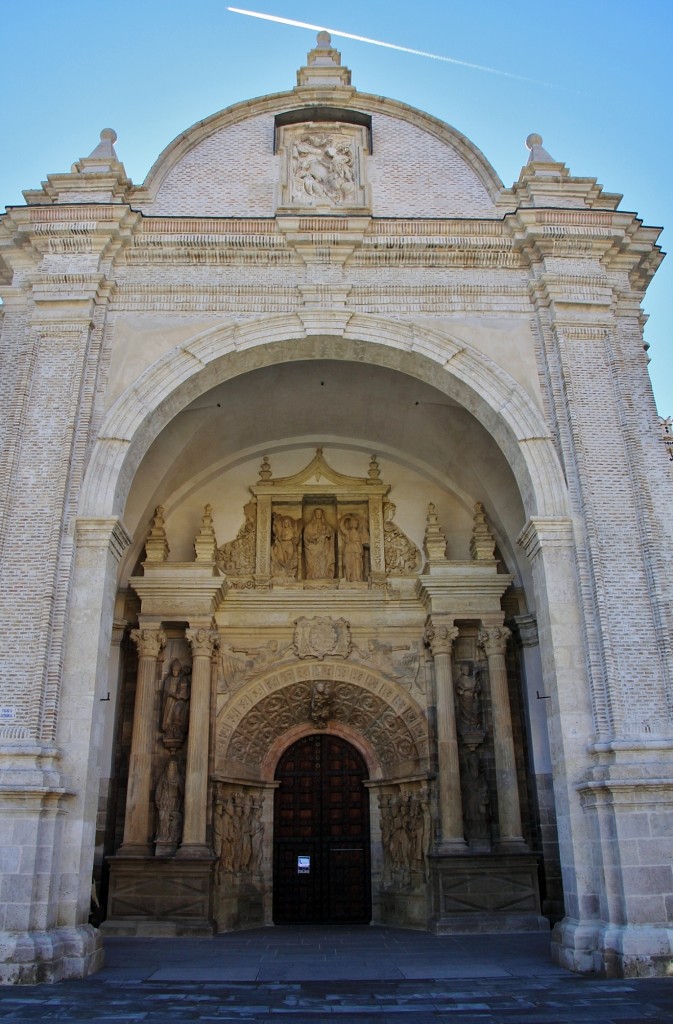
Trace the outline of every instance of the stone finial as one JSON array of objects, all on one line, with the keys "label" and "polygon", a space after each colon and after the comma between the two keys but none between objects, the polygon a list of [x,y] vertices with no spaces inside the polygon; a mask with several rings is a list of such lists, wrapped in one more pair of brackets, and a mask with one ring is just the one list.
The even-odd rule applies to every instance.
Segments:
[{"label": "stone finial", "polygon": [[341,66],[341,53],[332,47],[330,33],[325,30],[318,32],[316,46],[307,54],[307,64],[297,72],[297,86],[351,86],[351,72],[346,68]]},{"label": "stone finial", "polygon": [[491,561],[495,559],[495,542],[487,523],[484,506],[481,502],[477,502],[474,507],[473,527],[470,545],[470,555],[473,560],[489,560]]},{"label": "stone finial", "polygon": [[145,543],[146,562],[155,563],[165,562],[170,551],[165,528],[164,507],[160,505],[156,507],[150,531]]},{"label": "stone finial", "polygon": [[527,164],[538,163],[548,163],[553,164],[557,162],[554,159],[542,145],[543,140],[541,135],[537,133],[530,133],[526,140],[526,146],[530,152]]},{"label": "stone finial", "polygon": [[374,483],[380,482],[380,468],[378,462],[377,457],[374,453],[371,457],[369,464],[368,475],[369,479]]},{"label": "stone finial", "polygon": [[260,481],[266,481],[270,480],[272,476],[272,472],[269,460],[265,454],[262,461],[259,472],[259,477]]},{"label": "stone finial", "polygon": [[204,508],[201,523],[201,527],[195,539],[194,544],[196,556],[196,562],[205,562],[212,563],[216,561],[217,557],[217,543],[213,525],[212,510],[212,506],[208,503]]},{"label": "stone finial", "polygon": [[434,503],[430,503],[428,506],[424,539],[424,550],[429,561],[446,560],[446,548],[447,542],[443,529],[439,524]]}]

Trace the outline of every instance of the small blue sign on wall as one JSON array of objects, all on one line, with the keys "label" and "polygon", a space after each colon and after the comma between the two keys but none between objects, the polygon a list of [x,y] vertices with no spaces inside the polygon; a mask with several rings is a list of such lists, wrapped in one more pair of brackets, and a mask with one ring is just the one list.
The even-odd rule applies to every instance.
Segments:
[{"label": "small blue sign on wall", "polygon": [[310,874],[311,857],[306,855],[298,855],[297,860],[297,874]]}]

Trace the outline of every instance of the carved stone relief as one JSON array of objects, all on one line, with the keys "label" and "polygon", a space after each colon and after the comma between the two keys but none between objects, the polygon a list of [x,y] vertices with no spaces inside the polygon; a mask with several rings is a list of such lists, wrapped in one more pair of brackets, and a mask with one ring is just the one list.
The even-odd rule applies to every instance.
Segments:
[{"label": "carved stone relief", "polygon": [[[356,684],[331,678],[326,674],[324,679],[296,682],[272,693],[258,701],[242,718],[234,729],[226,748],[226,757],[251,769],[258,768],[274,741],[294,726],[310,723],[322,729],[322,721],[333,721],[349,727],[366,738],[376,751],[382,765],[388,768],[403,762],[419,763],[421,754],[410,723],[403,718],[404,706],[397,713],[383,697]],[[425,728],[419,720],[416,727],[426,735]],[[316,682],[326,684],[321,692],[317,690]]]},{"label": "carved stone relief", "polygon": [[413,574],[421,568],[422,556],[420,550],[393,521],[397,507],[391,502],[385,502],[383,506],[383,519],[385,571],[393,575],[400,575]]},{"label": "carved stone relief", "polygon": [[363,157],[367,150],[367,133],[363,127],[348,124],[308,122],[302,125],[280,127],[278,148],[281,159],[280,207],[349,209],[368,206],[368,191],[365,186]]},{"label": "carved stone relief", "polygon": [[303,617],[295,621],[294,649],[296,654],[299,658],[315,658],[322,661],[326,656],[337,657],[347,657],[352,647],[349,623],[343,619],[336,620],[325,617],[316,617],[312,619]]},{"label": "carved stone relief", "polygon": [[217,549],[217,565],[225,574],[235,576],[243,576],[252,574],[255,570],[256,540],[256,502],[250,501],[244,507],[245,521],[239,530],[235,539],[224,544]]},{"label": "carved stone relief", "polygon": [[230,884],[234,881],[239,887],[242,883],[262,880],[262,866],[265,827],[263,820],[264,796],[241,789],[231,790],[228,786],[218,783],[215,789],[213,812],[213,845],[216,858],[216,880],[219,885],[228,875]]},{"label": "carved stone relief", "polygon": [[379,795],[379,803],[383,857],[383,885],[385,889],[415,889],[427,880],[427,864],[426,859],[430,841],[430,825],[429,796],[426,786],[417,785],[408,787],[398,786]]},{"label": "carved stone relief", "polygon": [[274,513],[272,517],[272,525],[273,541],[271,547],[271,577],[279,581],[294,581],[298,579],[299,569],[299,547],[302,534],[301,519],[296,519],[289,515]]},{"label": "carved stone relief", "polygon": [[303,528],[303,541],[305,561],[305,577],[309,580],[326,580],[334,578],[335,562],[335,530],[326,519],[324,508],[316,507],[313,511],[310,519]]},{"label": "carved stone relief", "polygon": [[343,539],[342,548],[342,564],[343,578],[348,582],[362,582],[365,577],[365,547],[369,545],[369,534],[366,522],[362,516],[353,513],[349,513],[342,516],[339,523],[339,531]]}]

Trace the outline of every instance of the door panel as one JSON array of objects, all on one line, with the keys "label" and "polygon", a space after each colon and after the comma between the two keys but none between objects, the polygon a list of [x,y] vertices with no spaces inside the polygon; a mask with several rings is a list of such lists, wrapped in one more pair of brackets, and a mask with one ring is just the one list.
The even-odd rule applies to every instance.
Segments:
[{"label": "door panel", "polygon": [[357,750],[341,738],[324,734],[314,734],[297,742],[285,752],[278,765],[275,778],[280,784],[275,795],[274,855],[274,920],[278,923],[367,923],[371,915],[369,860],[369,813],[368,794],[363,782],[368,778],[365,762]]}]

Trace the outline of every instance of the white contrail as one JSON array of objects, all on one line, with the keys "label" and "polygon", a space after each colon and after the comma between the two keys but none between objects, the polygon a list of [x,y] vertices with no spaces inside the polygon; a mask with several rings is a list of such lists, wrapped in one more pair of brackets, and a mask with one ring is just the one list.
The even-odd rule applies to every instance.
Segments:
[{"label": "white contrail", "polygon": [[518,80],[554,88],[550,84],[505,71],[464,61],[458,59],[432,53],[366,37],[314,24],[233,7],[226,7],[229,12],[235,13],[294,27],[304,28],[316,31],[327,31],[332,35],[424,57]]}]

